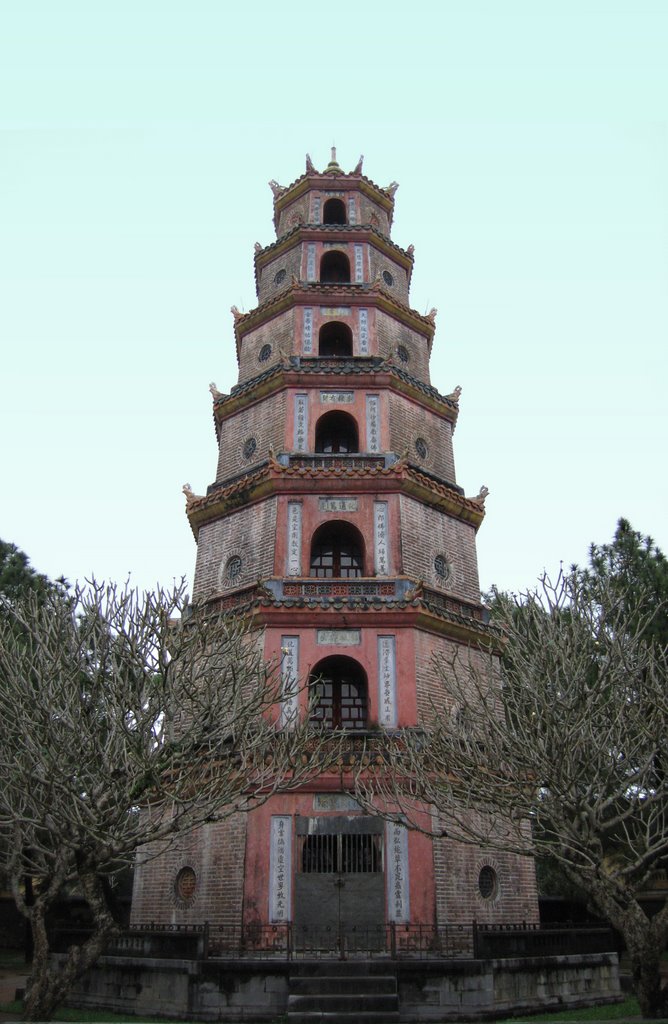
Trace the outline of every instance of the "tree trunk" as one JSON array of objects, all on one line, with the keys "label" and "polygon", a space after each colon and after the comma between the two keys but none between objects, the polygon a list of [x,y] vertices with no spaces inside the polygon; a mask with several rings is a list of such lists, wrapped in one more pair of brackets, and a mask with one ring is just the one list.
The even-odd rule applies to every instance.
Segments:
[{"label": "tree trunk", "polygon": [[596,877],[589,879],[589,891],[592,904],[622,936],[631,961],[634,991],[637,996],[642,1016],[649,1019],[663,1018],[668,1014],[668,985],[662,988],[660,970],[661,960],[668,936],[668,901],[654,917],[648,917],[631,888],[625,890],[617,883]]},{"label": "tree trunk", "polygon": [[664,1018],[668,1015],[668,987],[662,987],[660,973],[661,952],[653,951],[640,958],[632,956],[631,960],[633,971],[634,988],[642,1016],[649,1019]]},{"label": "tree trunk", "polygon": [[116,925],[98,927],[88,939],[80,946],[72,946],[60,961],[56,963],[51,959],[43,920],[33,925],[33,936],[35,943],[35,953],[32,966],[32,970],[27,982],[23,1011],[23,1019],[27,1021],[49,1021],[59,1004],[68,996],[75,981],[99,959],[109,938],[117,929]]},{"label": "tree trunk", "polygon": [[46,906],[38,900],[30,910],[30,922],[34,946],[32,969],[27,982],[22,1018],[27,1021],[49,1021],[56,1008],[68,995],[75,981],[100,958],[109,939],[120,930],[108,908],[100,879],[90,873],[81,872],[79,876],[85,896],[94,918],[94,931],[83,944],[71,946],[58,962],[52,960],[45,920]]}]

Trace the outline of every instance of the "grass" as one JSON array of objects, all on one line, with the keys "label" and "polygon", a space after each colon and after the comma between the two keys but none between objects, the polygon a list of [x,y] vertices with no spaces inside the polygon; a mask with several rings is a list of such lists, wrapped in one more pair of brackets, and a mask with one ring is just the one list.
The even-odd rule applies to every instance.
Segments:
[{"label": "grass", "polygon": [[624,1018],[640,1016],[640,1011],[636,997],[630,997],[619,1003],[576,1009],[529,1015],[521,1017],[512,1017],[495,1024],[508,1024],[519,1021],[527,1024],[531,1022],[586,1021],[612,1021]]},{"label": "grass", "polygon": [[[86,1010],[70,1008],[61,1008],[54,1013],[52,1020],[59,1022],[81,1022],[81,1024],[101,1024],[130,1021],[134,1024],[165,1024],[165,1019],[154,1017],[136,1017],[125,1014],[115,1014],[105,1011]],[[17,1000],[6,1003],[0,1003],[0,1012],[17,1015],[17,1019],[21,1017],[23,1008],[22,1001]]]}]

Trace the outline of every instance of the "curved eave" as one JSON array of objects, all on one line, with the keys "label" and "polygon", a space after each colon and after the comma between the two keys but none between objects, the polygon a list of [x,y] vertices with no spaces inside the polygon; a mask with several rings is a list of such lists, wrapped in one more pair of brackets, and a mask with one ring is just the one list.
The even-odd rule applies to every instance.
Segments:
[{"label": "curved eave", "polygon": [[305,599],[276,600],[269,596],[260,583],[237,594],[213,596],[206,605],[235,615],[252,617],[255,624],[269,627],[284,628],[287,622],[292,629],[339,629],[345,616],[345,628],[418,629],[447,638],[458,643],[500,654],[504,646],[504,637],[499,629],[477,620],[435,609],[419,596],[407,601],[370,602],[366,604],[343,599],[329,601],[325,604]]},{"label": "curved eave", "polygon": [[391,224],[394,210],[394,200],[389,193],[364,175],[338,172],[305,173],[283,189],[278,196],[274,196],[274,223],[277,228],[280,213],[288,206],[309,191],[315,189],[331,187],[333,182],[344,191],[351,191],[358,190],[374,201],[386,211]]},{"label": "curved eave", "polygon": [[413,256],[372,225],[361,224],[327,225],[301,224],[296,226],[269,245],[256,252],[254,259],[256,283],[257,285],[257,272],[273,261],[279,256],[305,241],[323,240],[330,241],[347,232],[352,233],[355,237],[372,243],[380,250],[404,267],[410,279],[414,263]]},{"label": "curved eave", "polygon": [[326,368],[318,369],[309,367],[278,365],[260,379],[251,387],[239,394],[226,395],[214,400],[213,411],[217,438],[222,422],[242,409],[251,406],[288,387],[306,387],[314,385],[315,376],[323,386],[328,380],[337,387],[387,387],[400,393],[414,402],[455,426],[458,418],[459,408],[457,403],[446,397],[423,389],[417,381],[413,384],[391,364],[383,363],[376,368],[348,374],[344,373],[328,373]]},{"label": "curved eave", "polygon": [[399,462],[390,467],[359,468],[347,470],[339,468],[284,467],[273,459],[225,487],[218,488],[205,496],[194,498],[187,503],[186,512],[194,535],[197,540],[200,527],[225,516],[238,509],[279,494],[313,493],[315,483],[323,494],[340,492],[342,481],[351,493],[367,493],[371,487],[374,492],[404,493],[461,521],[470,524],[477,530],[481,524],[485,513],[481,505],[423,474],[412,466]]},{"label": "curved eave", "polygon": [[265,324],[283,312],[302,304],[310,304],[316,301],[314,294],[321,294],[323,304],[336,304],[335,300],[342,305],[367,305],[372,304],[425,337],[431,352],[435,330],[435,322],[388,295],[379,284],[323,284],[319,282],[310,283],[299,281],[247,313],[236,317],[234,325],[237,361],[240,357],[241,345],[245,334]]}]

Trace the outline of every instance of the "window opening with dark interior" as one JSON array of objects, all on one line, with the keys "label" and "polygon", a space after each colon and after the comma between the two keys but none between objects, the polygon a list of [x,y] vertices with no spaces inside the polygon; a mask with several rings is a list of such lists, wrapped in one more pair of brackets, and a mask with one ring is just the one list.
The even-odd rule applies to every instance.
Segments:
[{"label": "window opening with dark interior", "polygon": [[359,451],[359,442],[357,425],[355,420],[350,414],[335,411],[324,415],[316,423],[315,444],[316,453],[335,454],[345,454]]},{"label": "window opening with dark interior", "polygon": [[345,206],[343,200],[336,198],[330,198],[324,203],[323,218],[323,224],[340,224],[342,225],[347,223]]},{"label": "window opening with dark interior", "polygon": [[310,576],[315,578],[340,579],[360,578],[363,574],[364,564],[364,548],[362,536],[356,528],[348,523],[336,520],[324,524],[314,532],[311,546],[310,569]]},{"label": "window opening with dark interior", "polygon": [[350,262],[347,256],[343,252],[336,250],[330,250],[323,255],[320,265],[320,279],[321,283],[350,283],[351,279]]},{"label": "window opening with dark interior", "polygon": [[340,656],[332,656],[324,659],[316,665],[311,674],[309,684],[309,692],[311,700],[310,723],[325,729],[341,729],[358,731],[367,729],[367,683],[366,674],[360,665],[351,658]]},{"label": "window opening with dark interior", "polygon": [[301,872],[306,874],[321,873],[343,873],[347,874],[368,873],[377,873],[382,871],[382,837],[378,834],[326,834],[306,835],[302,837],[301,858]]},{"label": "window opening with dark interior", "polygon": [[353,337],[351,329],[344,323],[333,321],[325,324],[320,328],[318,354],[322,357],[347,358],[353,356]]}]

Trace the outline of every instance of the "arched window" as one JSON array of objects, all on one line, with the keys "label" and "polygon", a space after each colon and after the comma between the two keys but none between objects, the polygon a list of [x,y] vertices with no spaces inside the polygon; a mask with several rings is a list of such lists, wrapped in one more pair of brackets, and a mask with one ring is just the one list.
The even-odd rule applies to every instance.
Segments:
[{"label": "arched window", "polygon": [[358,431],[356,421],[350,414],[335,411],[323,415],[316,424],[315,443],[315,452],[326,454],[345,454],[359,451]]},{"label": "arched window", "polygon": [[317,663],[310,675],[309,690],[312,708],[310,718],[311,723],[327,729],[363,730],[367,728],[368,705],[367,694],[368,690],[366,674],[361,666],[351,658],[343,656],[330,656]]},{"label": "arched window", "polygon": [[344,358],[353,356],[353,337],[351,329],[344,323],[334,321],[324,324],[319,330],[319,356]]},{"label": "arched window", "polygon": [[340,224],[342,225],[347,223],[345,206],[343,200],[336,198],[330,198],[324,203],[323,218],[323,224]]},{"label": "arched window", "polygon": [[320,265],[320,279],[321,283],[350,283],[351,279],[350,262],[346,254],[337,250],[330,250],[323,255]]},{"label": "arched window", "polygon": [[361,533],[349,523],[335,520],[325,523],[315,531],[311,545],[310,576],[317,578],[357,578],[363,576],[364,562],[364,543]]}]

